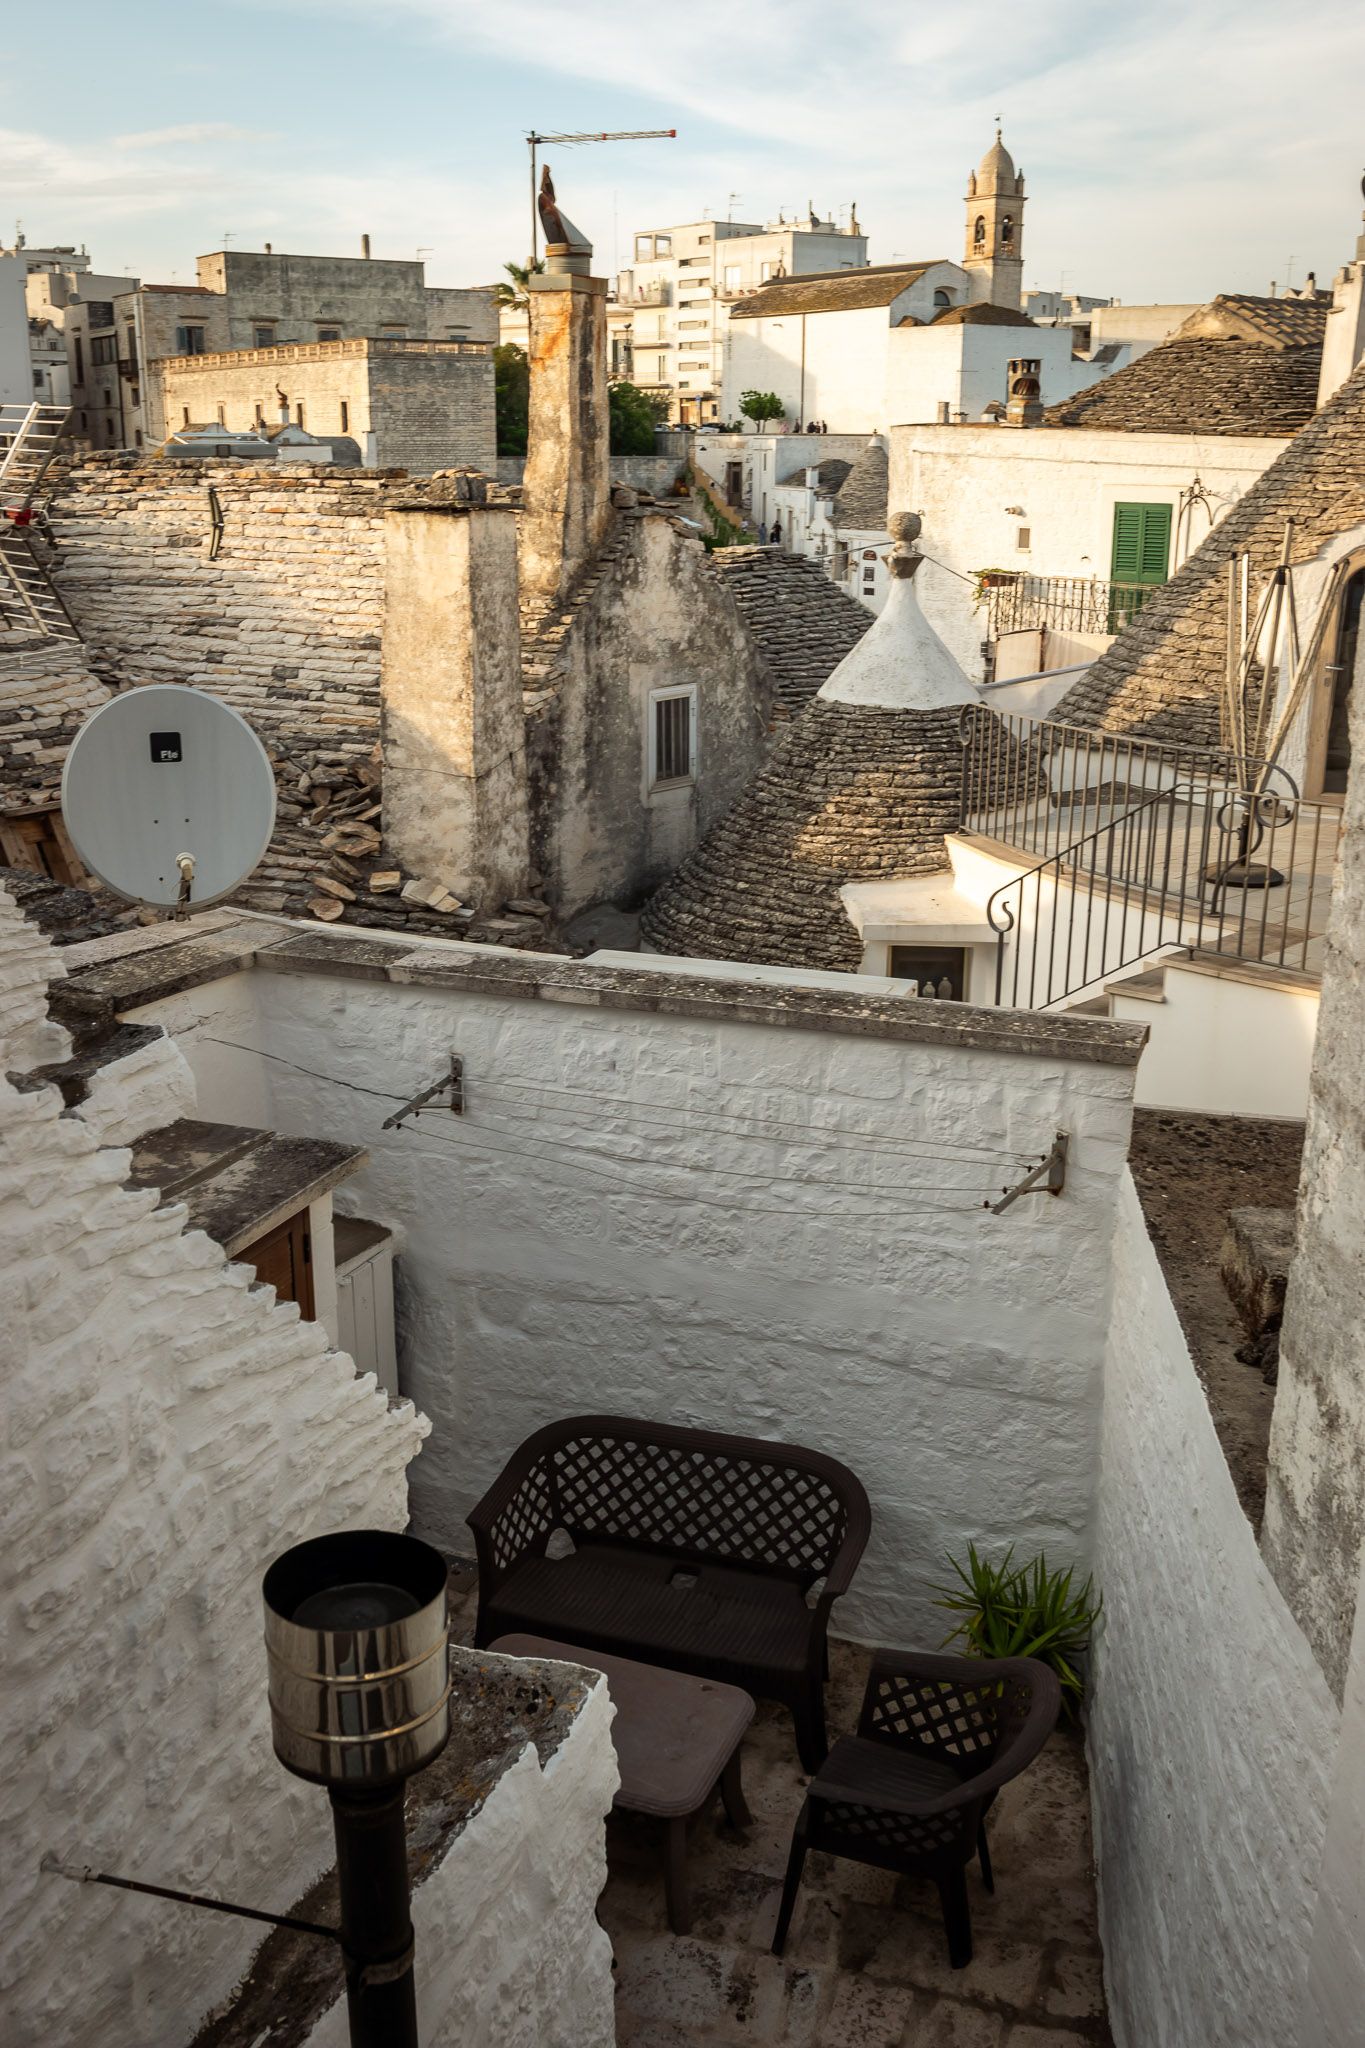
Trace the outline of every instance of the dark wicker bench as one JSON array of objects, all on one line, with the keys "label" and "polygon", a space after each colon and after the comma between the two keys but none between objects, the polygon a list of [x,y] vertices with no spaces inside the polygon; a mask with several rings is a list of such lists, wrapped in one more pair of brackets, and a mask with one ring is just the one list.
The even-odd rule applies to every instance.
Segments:
[{"label": "dark wicker bench", "polygon": [[[828,1618],[834,1599],[847,1589],[870,1532],[870,1510],[863,1486],[844,1465],[818,1452],[783,1444],[615,1417],[589,1416],[554,1423],[528,1438],[469,1517],[479,1558],[478,1647],[506,1634],[540,1635],[721,1680],[790,1707],[803,1767],[815,1771],[826,1755],[823,1689]],[[552,1560],[545,1552],[554,1532],[568,1534],[573,1554]]]}]

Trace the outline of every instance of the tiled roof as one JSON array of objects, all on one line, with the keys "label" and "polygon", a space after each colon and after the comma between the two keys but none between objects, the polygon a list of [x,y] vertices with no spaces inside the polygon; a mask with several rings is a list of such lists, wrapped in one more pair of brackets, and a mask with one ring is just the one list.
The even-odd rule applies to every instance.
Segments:
[{"label": "tiled roof", "polygon": [[69,640],[0,631],[0,811],[19,812],[52,807],[58,800],[62,770],[67,750],[84,720],[110,698],[111,692],[91,671],[83,646]]},{"label": "tiled roof", "polygon": [[1226,658],[1226,563],[1235,553],[1250,552],[1252,593],[1260,588],[1280,557],[1286,519],[1293,519],[1291,557],[1295,562],[1312,557],[1335,536],[1365,521],[1365,362],[1310,420],[1197,550],[1060,702],[1051,715],[1058,720],[1148,736],[1214,745],[1219,739],[1218,709]]},{"label": "tiled roof", "polygon": [[1037,324],[1019,309],[1012,309],[987,302],[979,302],[949,307],[935,315],[931,325],[951,325],[958,324],[1033,327]]},{"label": "tiled roof", "polygon": [[817,465],[817,490],[830,493],[837,493],[854,465],[842,458],[827,458]]},{"label": "tiled roof", "polygon": [[785,314],[886,306],[923,276],[928,264],[882,266],[771,281],[731,308],[731,319],[759,318]]},{"label": "tiled roof", "polygon": [[777,706],[791,715],[804,707],[875,621],[873,614],[835,585],[818,563],[775,546],[717,548],[708,559],[725,580],[770,677]]},{"label": "tiled roof", "polygon": [[1189,316],[1176,333],[1177,337],[1211,337],[1255,341],[1275,347],[1299,347],[1322,343],[1327,315],[1332,303],[1331,294],[1322,292],[1309,299],[1264,297],[1244,294],[1221,294]]},{"label": "tiled roof", "polygon": [[1273,346],[1254,341],[1181,335],[1174,337],[1087,390],[1046,410],[1044,425],[1127,432],[1289,436],[1312,416],[1315,407],[1322,339],[1300,346]]},{"label": "tiled roof", "polygon": [[834,500],[835,528],[846,531],[877,532],[886,531],[889,483],[888,451],[880,439],[872,438],[860,454]]}]

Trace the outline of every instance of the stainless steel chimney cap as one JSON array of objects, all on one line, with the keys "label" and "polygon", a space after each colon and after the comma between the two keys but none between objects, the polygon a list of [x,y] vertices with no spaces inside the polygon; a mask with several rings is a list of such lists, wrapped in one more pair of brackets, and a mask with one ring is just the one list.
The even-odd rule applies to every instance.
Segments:
[{"label": "stainless steel chimney cap", "polygon": [[448,1628],[445,1561],[435,1549],[415,1538],[366,1529],[319,1537],[286,1551],[268,1568],[263,1581],[273,1743],[278,1759],[294,1774],[320,1784],[359,1790],[389,1787],[420,1770],[440,1753],[449,1736]]}]

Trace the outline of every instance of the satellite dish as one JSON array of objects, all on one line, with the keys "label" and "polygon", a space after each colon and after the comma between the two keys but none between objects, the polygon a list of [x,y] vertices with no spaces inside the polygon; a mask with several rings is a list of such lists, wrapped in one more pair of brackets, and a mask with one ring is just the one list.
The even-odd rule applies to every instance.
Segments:
[{"label": "satellite dish", "polygon": [[84,865],[122,899],[159,908],[204,907],[232,894],[260,862],[274,830],[276,793],[273,769],[258,736],[238,713],[213,696],[185,686],[157,685],[135,688],[110,700],[84,723],[69,750],[62,777],[61,808],[69,835]]}]

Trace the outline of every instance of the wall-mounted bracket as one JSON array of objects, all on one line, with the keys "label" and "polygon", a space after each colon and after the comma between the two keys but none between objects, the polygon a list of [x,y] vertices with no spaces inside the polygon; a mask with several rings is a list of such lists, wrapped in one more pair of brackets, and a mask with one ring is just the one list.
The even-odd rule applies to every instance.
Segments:
[{"label": "wall-mounted bracket", "polygon": [[381,1128],[385,1130],[399,1126],[409,1117],[420,1113],[421,1109],[433,1102],[435,1098],[448,1092],[449,1096],[448,1106],[452,1114],[462,1115],[465,1104],[463,1081],[463,1062],[460,1056],[451,1054],[449,1074],[408,1100],[400,1109],[384,1120]]},{"label": "wall-mounted bracket", "polygon": [[1044,1192],[1057,1196],[1064,1190],[1070,1137],[1066,1132],[1058,1131],[1048,1155],[1027,1176],[1014,1186],[1002,1189],[1002,1198],[994,1203],[986,1201],[981,1205],[995,1215],[1000,1215],[1020,1197],[1029,1192]]},{"label": "wall-mounted bracket", "polygon": [[210,485],[208,492],[210,515],[210,530],[209,561],[216,560],[221,549],[224,535],[224,518],[220,500],[216,489]]}]

